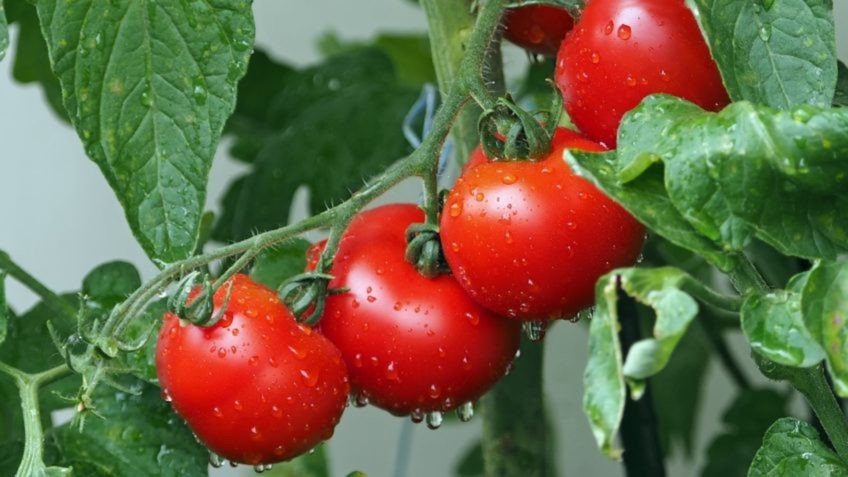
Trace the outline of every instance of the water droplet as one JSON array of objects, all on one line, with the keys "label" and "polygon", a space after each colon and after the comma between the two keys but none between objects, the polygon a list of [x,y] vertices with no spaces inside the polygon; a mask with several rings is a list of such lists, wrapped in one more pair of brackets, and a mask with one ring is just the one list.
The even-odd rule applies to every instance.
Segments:
[{"label": "water droplet", "polygon": [[438,399],[441,395],[441,391],[437,385],[435,384],[431,384],[428,389],[428,395],[433,399]]},{"label": "water droplet", "polygon": [[300,374],[303,381],[306,386],[311,388],[316,386],[318,381],[318,372],[310,371],[306,369],[301,369]]},{"label": "water droplet", "polygon": [[372,303],[376,301],[378,299],[375,297],[370,295],[368,296],[367,297],[367,301],[370,303]]},{"label": "water droplet", "polygon": [[272,405],[271,408],[271,413],[273,417],[277,418],[281,418],[283,414],[283,412],[281,408],[280,407],[276,405]]},{"label": "water droplet", "polygon": [[363,394],[358,394],[354,397],[353,402],[354,406],[359,407],[359,408],[367,406],[369,404],[369,400],[368,397]]},{"label": "water droplet", "polygon": [[626,78],[625,79],[626,84],[631,87],[635,86],[637,84],[636,80],[631,74],[627,74]]},{"label": "water droplet", "polygon": [[427,413],[426,418],[427,427],[434,430],[439,428],[443,421],[443,417],[442,412],[438,411],[434,411]]},{"label": "water droplet", "polygon": [[630,39],[631,35],[631,28],[629,25],[623,24],[618,28],[617,32],[617,36],[621,39],[626,40]]},{"label": "water droplet", "polygon": [[224,464],[224,459],[220,456],[210,451],[209,456],[209,464],[214,468],[221,468]]},{"label": "water droplet", "polygon": [[760,27],[758,34],[759,32],[759,34],[760,39],[764,42],[768,42],[770,40],[772,32],[772,28],[770,24],[765,24]]},{"label": "water droplet", "polygon": [[480,318],[478,314],[472,311],[470,311],[465,313],[465,316],[471,324],[475,326],[479,324],[480,320]]},{"label": "water droplet", "polygon": [[239,400],[235,400],[233,404],[234,409],[237,411],[241,411],[243,410],[243,406],[241,402]]},{"label": "water droplet", "polygon": [[354,356],[354,367],[359,368],[363,367],[362,366],[362,354],[357,352]]},{"label": "water droplet", "polygon": [[254,366],[258,364],[259,358],[259,357],[254,355],[250,359],[249,357],[248,363],[249,365]]},{"label": "water droplet", "polygon": [[470,371],[471,369],[471,364],[470,360],[467,355],[462,358],[462,366],[465,371]]},{"label": "water droplet", "polygon": [[451,217],[458,217],[462,212],[462,206],[461,202],[455,202],[450,205],[449,212]]},{"label": "water droplet", "polygon": [[511,174],[505,174],[502,178],[502,182],[507,185],[509,185],[514,184],[517,180],[516,176],[515,176]]},{"label": "water droplet", "polygon": [[485,195],[481,192],[477,192],[475,195],[475,199],[477,202],[481,202],[485,199]]},{"label": "water droplet", "polygon": [[262,436],[260,432],[256,426],[252,426],[249,431],[250,431],[250,436],[251,440],[256,441],[260,441],[262,440]]},{"label": "water droplet", "polygon": [[285,448],[283,445],[279,445],[274,448],[273,452],[276,456],[280,457],[284,455],[285,453]]},{"label": "water droplet", "polygon": [[396,368],[397,366],[394,361],[389,361],[386,368],[386,378],[390,381],[399,382],[399,376]]},{"label": "water droplet", "polygon": [[296,358],[300,360],[304,359],[308,355],[308,351],[306,350],[299,349],[296,347],[292,345],[288,345],[289,350]]},{"label": "water droplet", "polygon": [[208,96],[208,92],[205,78],[203,76],[199,75],[194,77],[192,87],[193,85],[192,95],[194,100],[200,105],[205,105],[207,101]]},{"label": "water droplet", "polygon": [[590,57],[591,61],[593,64],[597,64],[599,63],[601,58],[598,52],[593,52]]},{"label": "water droplet", "polygon": [[237,328],[233,328],[231,332],[233,336],[238,336],[240,334],[240,330]]},{"label": "water droplet", "polygon": [[504,237],[507,244],[512,244],[513,242],[513,238],[510,232],[508,231],[506,231]]},{"label": "water droplet", "polygon": [[668,73],[663,69],[660,72],[660,77],[663,82],[669,82],[672,80],[671,79]]},{"label": "water droplet", "polygon": [[223,417],[223,413],[221,409],[219,407],[215,406],[212,411],[213,411],[213,415],[218,418]]},{"label": "water droplet", "polygon": [[419,409],[414,409],[410,414],[410,420],[414,423],[421,423],[424,419],[424,412]]},{"label": "water droplet", "polygon": [[605,26],[604,29],[604,33],[607,35],[611,34],[613,31],[614,27],[614,23],[611,19]]},{"label": "water droplet", "polygon": [[470,421],[473,417],[474,413],[473,402],[467,402],[460,405],[457,409],[457,415],[462,422],[466,422]]},{"label": "water droplet", "polygon": [[145,107],[150,107],[153,103],[151,95],[146,89],[145,91],[143,91],[140,97],[141,104]]},{"label": "water droplet", "polygon": [[547,322],[538,320],[534,321],[525,322],[523,326],[525,332],[528,338],[532,341],[540,341],[545,335],[547,327]]},{"label": "water droplet", "polygon": [[161,396],[164,401],[167,402],[172,402],[172,398],[169,393],[169,392],[166,388],[162,388],[161,392]]}]

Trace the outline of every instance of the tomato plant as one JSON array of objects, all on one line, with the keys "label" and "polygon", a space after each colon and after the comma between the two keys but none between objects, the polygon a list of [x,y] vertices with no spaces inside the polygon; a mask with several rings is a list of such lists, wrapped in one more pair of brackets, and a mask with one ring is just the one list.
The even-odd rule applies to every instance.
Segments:
[{"label": "tomato plant", "polygon": [[421,276],[403,257],[406,246],[405,232],[408,226],[425,220],[423,212],[413,204],[392,204],[361,213],[353,220],[341,242],[330,274],[335,277],[330,286],[348,291],[328,297],[324,315],[319,324],[320,331],[341,350],[350,371],[351,386],[360,398],[395,413],[419,419],[427,412],[451,410],[479,398],[505,373],[517,352],[520,330],[518,325],[483,309],[467,296],[453,277],[445,275],[430,279]]},{"label": "tomato plant", "polygon": [[218,322],[206,328],[180,322],[180,318],[170,313],[165,315],[156,350],[156,366],[163,394],[206,446],[221,456],[233,461],[254,465],[283,461],[307,451],[322,441],[331,437],[345,407],[349,390],[347,372],[340,353],[326,338],[304,325],[297,323],[272,290],[256,283],[244,275],[237,275],[214,295],[215,310],[224,313]]},{"label": "tomato plant", "polygon": [[641,250],[645,232],[643,227],[624,210],[587,181],[574,175],[562,159],[564,151],[572,148],[591,151],[603,151],[603,147],[570,130],[560,128],[556,132],[549,155],[537,161],[498,161],[479,164],[465,171],[450,191],[441,220],[441,238],[447,260],[465,290],[483,306],[501,315],[529,320],[545,320],[571,317],[594,302],[594,286],[597,279],[612,269],[633,264]]},{"label": "tomato plant", "polygon": [[572,29],[574,23],[572,17],[565,9],[543,5],[532,5],[513,9],[507,12],[504,19],[504,34],[509,41],[525,49],[530,52],[548,56],[555,56],[559,49],[560,45],[568,32]]},{"label": "tomato plant", "polygon": [[588,136],[611,147],[616,146],[616,132],[622,116],[650,94],[665,93],[689,100],[704,108],[715,111],[725,106],[729,101],[720,75],[693,15],[681,0],[593,0],[587,5],[573,32],[562,44],[557,60],[555,79],[563,95],[565,108],[575,125]]},{"label": "tomato plant", "polygon": [[[3,142],[0,249],[0,476],[203,477],[226,459],[280,475],[442,475],[543,476],[572,475],[848,475],[848,424],[839,399],[848,399],[848,298],[848,68],[838,60],[837,27],[846,23],[844,3],[825,0],[387,0],[368,11],[333,0],[320,12],[321,28],[356,27],[357,41],[332,33],[291,41],[312,2],[74,0],[0,0],[0,65],[13,81],[0,81]],[[346,399],[439,427],[443,411],[455,409],[465,421],[477,405],[479,426],[446,420],[437,435],[380,411],[351,409],[337,428]],[[407,33],[366,32],[359,19],[374,21],[398,8],[421,27],[407,29],[393,13],[388,24]],[[562,326],[538,340],[544,319],[581,318],[586,326]],[[538,56],[557,54],[556,60],[502,54],[501,43],[510,39]],[[238,168],[216,167],[214,187],[208,187],[213,161],[237,160]],[[28,101],[38,97],[27,83],[36,83],[50,110]],[[80,164],[84,153],[102,174]],[[388,193],[393,205],[371,208]],[[307,65],[279,60],[311,57]],[[135,266],[114,256],[142,258]],[[116,202],[97,207],[108,192]]]}]

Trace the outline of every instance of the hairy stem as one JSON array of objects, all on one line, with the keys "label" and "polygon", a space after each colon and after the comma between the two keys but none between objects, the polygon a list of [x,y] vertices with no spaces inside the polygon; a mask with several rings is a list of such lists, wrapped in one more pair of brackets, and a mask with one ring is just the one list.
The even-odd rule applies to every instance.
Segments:
[{"label": "hairy stem", "polygon": [[6,252],[0,250],[0,270],[2,270],[35,293],[55,312],[71,318],[76,319],[77,310],[72,306],[15,263]]}]

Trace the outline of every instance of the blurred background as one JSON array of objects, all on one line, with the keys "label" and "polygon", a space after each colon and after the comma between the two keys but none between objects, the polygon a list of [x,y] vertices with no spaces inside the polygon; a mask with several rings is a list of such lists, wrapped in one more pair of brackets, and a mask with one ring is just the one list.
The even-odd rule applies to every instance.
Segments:
[{"label": "blurred background", "polygon": [[[0,63],[0,137],[3,142],[0,182],[0,248],[57,292],[78,289],[81,278],[99,263],[119,259],[134,263],[146,278],[155,270],[132,236],[120,206],[94,163],[88,160],[74,129],[57,118],[45,101],[39,85],[21,85],[10,80],[14,56]],[[308,2],[257,0],[254,7],[257,28],[256,45],[276,59],[297,66],[308,65],[321,57],[315,42],[320,35],[331,31],[343,40],[367,40],[383,32],[424,32],[427,24],[421,9],[404,0],[312,0]],[[422,425],[410,426],[404,437],[411,445],[411,452],[397,454],[405,421],[373,408],[349,408],[328,447],[333,475],[343,475],[358,469],[372,476],[391,476],[406,466],[408,476],[449,476],[464,451],[478,439],[482,428],[479,419],[464,424],[450,423],[433,432]],[[623,476],[620,465],[605,459],[597,449],[581,409],[583,369],[585,365],[587,332],[584,326],[563,323],[553,327],[547,336],[545,382],[547,397],[558,437],[558,464],[562,476]],[[677,446],[669,461],[669,476],[694,476],[702,466],[704,450],[721,427],[721,414],[733,397],[732,384],[713,359],[709,366],[691,459]],[[244,166],[228,157],[226,140],[219,149],[211,174],[206,209],[215,211],[230,179],[242,172]],[[839,57],[848,60],[848,2],[837,1],[836,14]],[[14,309],[23,311],[36,301],[33,295],[10,280],[8,298]],[[380,201],[416,200],[420,191],[414,183],[404,183]],[[506,68],[524,69],[528,58],[515,47],[505,46]],[[749,366],[748,376],[758,377],[740,335],[734,338],[734,351],[739,361]],[[252,472],[249,468],[216,470],[217,475],[238,475]],[[295,217],[306,213],[303,197],[295,203]],[[13,56],[17,25],[11,26]],[[797,403],[802,416],[805,410]]]}]

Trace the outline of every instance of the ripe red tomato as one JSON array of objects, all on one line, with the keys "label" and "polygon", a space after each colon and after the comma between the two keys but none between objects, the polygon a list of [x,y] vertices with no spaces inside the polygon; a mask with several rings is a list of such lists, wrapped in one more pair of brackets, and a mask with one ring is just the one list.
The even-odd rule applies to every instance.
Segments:
[{"label": "ripe red tomato", "polygon": [[330,288],[348,288],[349,292],[328,296],[324,314],[318,326],[321,332],[340,349],[348,366],[353,391],[378,406],[398,415],[450,410],[478,398],[504,375],[518,348],[520,328],[516,322],[499,317],[481,307],[468,297],[452,276],[444,275],[431,279],[423,277],[404,258],[406,229],[410,224],[424,222],[424,214],[417,206],[410,204],[393,204],[363,212],[354,219],[343,237],[331,271],[334,278]]},{"label": "ripe red tomato", "polygon": [[[349,390],[346,369],[339,352],[326,338],[304,325],[298,324],[273,292],[244,275],[236,275],[227,307],[220,321],[208,328],[181,324],[177,316],[167,313],[157,342],[156,357],[157,373],[165,396],[204,444],[217,454],[233,461],[256,465],[289,459],[308,450],[331,436],[345,406]],[[214,296],[216,311],[223,305],[227,290],[225,285]]]},{"label": "ripe red tomato", "polygon": [[504,19],[505,31],[505,36],[508,40],[530,52],[550,56],[555,56],[565,36],[573,27],[573,20],[569,13],[564,9],[543,5],[532,5],[513,9],[507,12]]},{"label": "ripe red tomato", "polygon": [[563,43],[558,54],[555,80],[563,95],[565,109],[576,126],[589,137],[615,148],[617,130],[622,116],[650,94],[665,93],[683,98],[709,110],[719,110],[729,102],[721,77],[692,13],[681,0],[591,0],[586,6],[574,30]]},{"label": "ripe red tomato", "polygon": [[593,303],[595,282],[603,274],[615,268],[630,265],[636,260],[644,240],[645,229],[622,208],[585,180],[574,175],[562,159],[566,147],[598,152],[605,149],[573,131],[559,128],[554,138],[550,155],[539,161],[501,161],[478,164],[463,173],[450,193],[441,217],[440,234],[446,259],[459,282],[477,302],[496,313],[525,320],[543,320],[569,317]]}]

